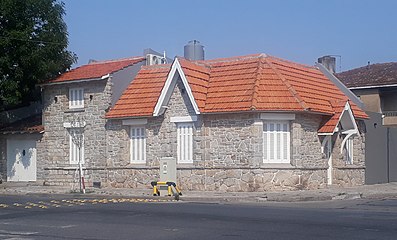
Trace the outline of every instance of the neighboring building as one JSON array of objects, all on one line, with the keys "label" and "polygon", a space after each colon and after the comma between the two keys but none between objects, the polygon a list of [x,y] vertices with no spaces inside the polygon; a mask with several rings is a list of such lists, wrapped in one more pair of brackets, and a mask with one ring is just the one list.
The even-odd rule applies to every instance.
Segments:
[{"label": "neighboring building", "polygon": [[4,181],[14,182],[25,181],[36,181],[37,177],[36,174],[37,170],[37,147],[41,142],[42,134],[44,129],[41,123],[41,115],[36,114],[10,123],[5,126],[0,128],[0,170],[1,182]]},{"label": "neighboring building", "polygon": [[36,160],[37,156],[36,152],[36,143],[40,141],[43,131],[43,127],[41,123],[41,104],[37,102],[33,102],[29,105],[1,112],[0,113],[0,182],[5,181],[36,181]]},{"label": "neighboring building", "polygon": [[366,122],[367,127],[366,158],[367,171],[366,180],[367,183],[377,183],[397,181],[397,144],[397,62],[391,63],[369,64],[366,66],[340,73],[336,75],[346,86],[358,96],[365,105],[365,109],[370,117]]},{"label": "neighboring building", "polygon": [[[113,108],[106,114],[107,160],[107,185],[117,187],[148,187],[150,182],[159,178],[160,164],[163,160],[176,161],[177,183],[185,190],[255,191],[322,188],[330,184],[345,186],[364,184],[365,168],[365,127],[362,120],[368,116],[346,97],[344,93],[316,67],[298,64],[262,54],[202,61],[190,61],[176,57],[172,64],[143,67]],[[166,166],[160,171],[167,171]]]}]

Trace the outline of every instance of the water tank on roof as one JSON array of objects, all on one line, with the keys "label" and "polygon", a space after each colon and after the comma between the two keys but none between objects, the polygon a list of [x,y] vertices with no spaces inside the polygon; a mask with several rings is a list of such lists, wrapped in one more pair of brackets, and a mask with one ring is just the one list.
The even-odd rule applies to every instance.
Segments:
[{"label": "water tank on roof", "polygon": [[189,41],[187,45],[184,46],[184,58],[190,60],[204,60],[204,46],[200,44],[200,42],[196,40],[191,40],[193,41]]}]

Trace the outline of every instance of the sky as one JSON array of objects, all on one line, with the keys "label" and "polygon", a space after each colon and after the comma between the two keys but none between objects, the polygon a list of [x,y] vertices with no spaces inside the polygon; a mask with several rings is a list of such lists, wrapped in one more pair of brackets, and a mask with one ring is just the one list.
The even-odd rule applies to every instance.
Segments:
[{"label": "sky", "polygon": [[159,52],[166,52],[167,57],[183,56],[183,47],[190,40],[198,40],[204,47],[206,59],[220,58],[260,53],[264,53],[303,64],[314,65],[318,57],[326,55],[338,55],[337,62],[337,72],[343,71],[373,63],[390,62],[397,62],[397,1],[391,0],[270,0],[203,0],[199,1],[185,0],[143,0],[139,1],[127,0],[64,0],[66,13],[64,19],[68,27],[69,39],[69,49],[77,54],[78,62],[73,67],[87,64],[89,59],[102,60],[115,59],[142,55],[145,48],[151,48]]}]

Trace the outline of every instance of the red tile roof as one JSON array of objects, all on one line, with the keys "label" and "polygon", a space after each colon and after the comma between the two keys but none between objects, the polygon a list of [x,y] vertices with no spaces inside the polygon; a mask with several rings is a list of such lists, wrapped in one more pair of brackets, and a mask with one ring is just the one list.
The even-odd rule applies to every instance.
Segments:
[{"label": "red tile roof", "polygon": [[141,116],[152,116],[154,109],[170,69],[170,64],[166,65],[159,65],[145,66],[141,68],[134,80],[133,79],[134,84],[130,84],[128,88],[124,92],[114,107],[111,111],[107,113],[107,117],[119,118]]},{"label": "red tile roof", "polygon": [[7,134],[26,133],[39,133],[45,130],[42,124],[42,118],[41,114],[37,114],[39,115],[34,115],[30,117],[17,121],[0,128],[0,134]]},{"label": "red tile roof", "polygon": [[333,133],[339,122],[340,117],[344,110],[345,104],[346,106],[346,101],[331,101],[331,104],[334,110],[334,115],[330,116],[324,116],[323,120],[318,131],[318,133]]},{"label": "red tile roof", "polygon": [[118,71],[122,69],[140,62],[145,61],[145,57],[135,57],[131,58],[121,59],[115,60],[95,62],[85,65],[76,68],[64,73],[55,79],[48,81],[48,83],[56,83],[68,81],[87,79],[96,79],[111,73]]},{"label": "red tile roof", "polygon": [[336,75],[346,86],[350,88],[359,87],[363,87],[393,85],[397,84],[397,62],[391,62],[389,63],[381,63],[373,64],[358,68],[336,74]]},{"label": "red tile roof", "polygon": [[[193,62],[183,59],[179,59],[183,71],[192,90],[193,95],[201,113],[239,112],[244,111],[309,111],[331,116],[335,114],[335,110],[330,101],[347,101],[347,97],[319,70],[315,67],[298,64],[263,54],[252,55],[237,57]],[[162,66],[146,67],[141,70],[115,106],[106,116],[111,118],[151,116],[166,80],[171,65]],[[364,112],[352,103],[353,112],[359,117],[367,117]],[[148,70],[152,75],[148,75]]]}]

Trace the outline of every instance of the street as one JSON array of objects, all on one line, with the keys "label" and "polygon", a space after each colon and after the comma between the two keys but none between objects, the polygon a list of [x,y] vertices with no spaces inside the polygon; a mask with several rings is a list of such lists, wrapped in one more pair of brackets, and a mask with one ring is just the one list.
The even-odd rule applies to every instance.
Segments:
[{"label": "street", "polygon": [[226,204],[165,201],[151,201],[143,199],[117,197],[97,198],[81,196],[76,197],[57,195],[49,197],[42,195],[25,195],[23,196],[1,196],[0,201],[0,239],[201,239],[306,239],[397,239],[397,200],[364,200],[334,201],[291,203],[276,203],[266,202],[259,204]]}]

